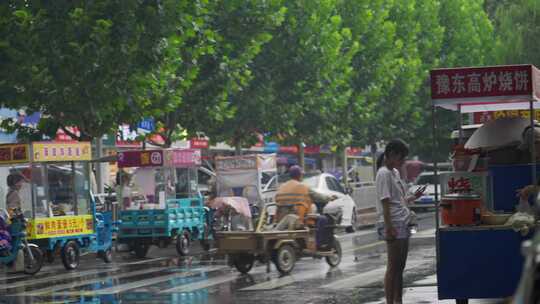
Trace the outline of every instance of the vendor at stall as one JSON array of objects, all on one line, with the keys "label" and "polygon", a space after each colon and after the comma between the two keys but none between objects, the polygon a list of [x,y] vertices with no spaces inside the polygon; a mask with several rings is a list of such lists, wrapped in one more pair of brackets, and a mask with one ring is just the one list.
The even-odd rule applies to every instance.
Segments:
[{"label": "vendor at stall", "polygon": [[22,209],[22,199],[19,191],[20,191],[24,182],[24,178],[21,174],[17,173],[12,173],[7,176],[6,184],[9,188],[8,192],[6,196],[6,206],[10,212],[15,209]]}]

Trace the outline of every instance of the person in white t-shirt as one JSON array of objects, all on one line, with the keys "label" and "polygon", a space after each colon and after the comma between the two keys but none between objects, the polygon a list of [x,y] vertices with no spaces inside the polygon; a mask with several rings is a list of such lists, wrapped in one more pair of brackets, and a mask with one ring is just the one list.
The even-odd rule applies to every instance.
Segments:
[{"label": "person in white t-shirt", "polygon": [[412,214],[406,205],[422,195],[422,191],[418,191],[411,195],[408,195],[407,186],[400,176],[398,169],[402,167],[405,159],[409,152],[408,145],[402,140],[398,139],[394,139],[387,144],[384,152],[377,161],[378,171],[376,177],[376,184],[378,201],[376,205],[378,217],[376,225],[379,238],[386,241],[387,245],[387,268],[384,283],[385,294],[387,304],[402,304],[403,277],[403,273],[405,266],[408,252],[410,232],[408,226],[411,220]]}]

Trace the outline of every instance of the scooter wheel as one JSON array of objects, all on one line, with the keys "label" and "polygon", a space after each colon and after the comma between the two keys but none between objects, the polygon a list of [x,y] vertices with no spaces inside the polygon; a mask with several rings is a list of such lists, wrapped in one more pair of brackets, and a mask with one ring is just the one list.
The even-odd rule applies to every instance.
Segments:
[{"label": "scooter wheel", "polygon": [[79,246],[76,241],[68,241],[64,246],[62,250],[61,255],[62,261],[65,268],[65,269],[70,270],[76,269],[78,267],[80,260],[80,253]]},{"label": "scooter wheel", "polygon": [[24,273],[32,275],[40,271],[44,261],[44,257],[43,252],[37,247],[32,247],[34,246],[30,247],[27,247],[30,249],[32,257],[31,258],[29,253],[27,249],[23,249],[24,251]]},{"label": "scooter wheel", "polygon": [[332,249],[336,251],[335,252],[334,255],[325,257],[327,264],[332,267],[335,267],[339,265],[341,261],[342,257],[342,251],[340,243],[336,238],[334,241],[334,245]]},{"label": "scooter wheel", "polygon": [[185,231],[178,235],[176,241],[176,247],[177,253],[181,256],[185,256],[189,254],[190,240],[190,234],[189,232],[185,230]]},{"label": "scooter wheel", "polygon": [[105,263],[111,263],[113,259],[112,253],[112,249],[110,248],[106,249],[108,250],[98,252],[98,256],[103,259]]}]

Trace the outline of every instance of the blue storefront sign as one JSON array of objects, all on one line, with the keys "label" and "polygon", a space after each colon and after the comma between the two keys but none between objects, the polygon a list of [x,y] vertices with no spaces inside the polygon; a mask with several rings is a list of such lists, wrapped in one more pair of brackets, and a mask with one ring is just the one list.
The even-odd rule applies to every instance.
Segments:
[{"label": "blue storefront sign", "polygon": [[271,153],[275,153],[278,152],[280,145],[275,142],[265,142],[263,150],[263,152]]}]

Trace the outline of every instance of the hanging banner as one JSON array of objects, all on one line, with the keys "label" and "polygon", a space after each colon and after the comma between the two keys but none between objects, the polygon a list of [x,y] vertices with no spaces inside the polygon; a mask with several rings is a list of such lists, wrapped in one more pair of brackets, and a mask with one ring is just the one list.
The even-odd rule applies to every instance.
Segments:
[{"label": "hanging banner", "polygon": [[[510,117],[520,117],[524,118],[529,119],[530,115],[530,110],[507,110],[505,111],[489,111],[477,112],[473,113],[473,124],[481,124],[494,119]],[[534,115],[536,120],[540,122],[540,111],[536,109]]]},{"label": "hanging banner", "polygon": [[464,99],[473,99],[468,102],[474,102],[474,99],[479,99],[495,101],[496,97],[521,96],[523,101],[529,101],[533,96],[540,99],[540,82],[538,69],[531,65],[515,65],[511,66],[500,66],[469,68],[436,69],[431,71],[431,94],[433,100],[444,99],[454,99],[464,101]]},{"label": "hanging banner", "polygon": [[165,165],[175,167],[193,167],[201,165],[201,151],[197,149],[173,149],[169,150],[165,150]]},{"label": "hanging banner", "polygon": [[58,237],[89,234],[94,233],[93,216],[91,215],[81,215],[79,216],[62,216],[47,218],[39,218],[30,220],[30,222],[27,228],[29,239],[38,239],[54,237]]},{"label": "hanging banner", "polygon": [[89,142],[37,142],[32,144],[33,156],[33,161],[40,162],[70,161],[84,161],[91,160],[91,146]]},{"label": "hanging banner", "polygon": [[23,163],[30,161],[29,154],[29,145],[25,144],[8,144],[4,145],[0,145],[0,164]]},{"label": "hanging banner", "polygon": [[142,151],[127,151],[119,152],[117,158],[118,166],[119,168],[130,167],[152,167],[163,166],[164,162],[163,157],[163,150],[146,150]]},{"label": "hanging banner", "polygon": [[207,139],[201,138],[194,138],[190,140],[190,147],[193,149],[205,149],[209,148],[209,142]]}]

